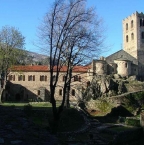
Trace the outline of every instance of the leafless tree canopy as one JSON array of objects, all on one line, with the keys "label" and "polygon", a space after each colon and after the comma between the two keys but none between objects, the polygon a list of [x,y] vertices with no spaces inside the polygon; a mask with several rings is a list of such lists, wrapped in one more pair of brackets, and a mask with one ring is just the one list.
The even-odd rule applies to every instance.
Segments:
[{"label": "leafless tree canopy", "polygon": [[59,56],[63,62],[67,61],[65,58],[71,54],[73,56],[72,61],[80,63],[84,63],[85,60],[88,59],[92,58],[98,55],[102,47],[101,47],[104,39],[103,34],[102,25],[102,21],[98,16],[96,12],[93,8],[86,8],[86,1],[84,0],[56,0],[52,8],[46,15],[42,24],[40,28],[40,33],[41,39],[44,43],[47,50],[49,50],[51,56],[58,58],[59,60]]},{"label": "leafless tree canopy", "polygon": [[[104,41],[102,25],[102,21],[98,16],[94,8],[87,8],[86,4],[86,0],[56,0],[53,5],[51,9],[46,14],[42,23],[39,29],[39,36],[41,41],[44,45],[42,46],[49,52],[50,60],[50,83],[51,101],[55,109],[55,99],[54,97],[55,89],[59,76],[60,69],[63,65],[67,65],[67,71],[65,77],[65,82],[63,87],[64,89],[62,105],[63,106],[66,98],[65,94],[67,91],[67,87],[70,86],[72,74],[72,70],[74,66],[82,64],[84,64],[86,60],[89,60],[98,55],[102,47],[103,41]],[[57,71],[55,75],[56,77],[54,81],[53,79],[54,69],[55,65],[57,67]],[[56,109],[52,110],[56,113]],[[68,92],[69,90],[71,88],[68,88]]]}]

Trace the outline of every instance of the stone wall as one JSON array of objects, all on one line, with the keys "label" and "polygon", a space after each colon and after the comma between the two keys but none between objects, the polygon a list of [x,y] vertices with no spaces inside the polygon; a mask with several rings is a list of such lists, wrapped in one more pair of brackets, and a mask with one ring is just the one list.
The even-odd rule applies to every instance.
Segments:
[{"label": "stone wall", "polygon": [[[48,92],[49,92],[50,88],[49,81],[50,83],[50,76],[49,72],[19,72],[21,73],[15,72],[11,72],[9,75],[15,76],[15,80],[12,80],[10,81],[11,85],[10,93],[13,100],[15,99],[17,94],[19,94],[21,97],[21,92],[23,92],[23,97],[20,98],[23,100],[30,99],[34,99],[39,97],[43,100],[45,100],[44,95],[45,94]],[[74,76],[79,76],[77,77],[81,79],[75,80],[74,81],[74,77],[72,79],[71,89],[70,92],[70,100],[76,100],[78,99],[77,96],[81,97],[81,91],[82,87],[85,88],[87,87],[87,83],[88,79],[87,77],[87,73],[79,72],[74,72],[73,75]],[[63,85],[64,83],[63,78],[65,74],[64,72],[61,72],[59,76],[59,80],[56,89],[56,94],[55,96],[56,100],[62,100],[62,96],[63,92]],[[25,76],[24,77],[25,79],[20,80],[18,79],[19,75]],[[28,80],[28,76],[34,76],[34,79],[30,80]],[[44,80],[40,80],[40,76],[43,76],[47,78]],[[72,89],[74,93],[72,95]],[[60,93],[60,89],[62,92],[62,93]],[[46,89],[41,89],[41,88],[45,88]],[[46,92],[43,91],[45,90]]]}]

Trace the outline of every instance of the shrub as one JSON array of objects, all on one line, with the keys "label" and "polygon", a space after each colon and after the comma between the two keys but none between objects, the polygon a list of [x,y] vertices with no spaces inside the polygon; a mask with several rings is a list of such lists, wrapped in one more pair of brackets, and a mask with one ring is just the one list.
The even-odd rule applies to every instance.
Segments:
[{"label": "shrub", "polygon": [[111,105],[105,100],[100,100],[100,103],[97,104],[98,109],[100,109],[100,111],[104,112],[103,113],[107,112],[111,109]]},{"label": "shrub", "polygon": [[128,118],[126,118],[125,123],[127,125],[139,127],[140,125],[140,120]]}]

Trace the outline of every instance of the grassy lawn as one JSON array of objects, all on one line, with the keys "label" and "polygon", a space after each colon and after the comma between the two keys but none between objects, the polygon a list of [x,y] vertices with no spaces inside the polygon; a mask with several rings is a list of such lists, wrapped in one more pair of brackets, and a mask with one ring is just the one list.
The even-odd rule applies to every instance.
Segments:
[{"label": "grassy lawn", "polygon": [[[36,109],[40,110],[41,108],[42,110],[45,109],[51,108],[52,106],[50,102],[38,102],[40,103],[36,102],[32,103],[31,102],[29,103],[25,103],[21,102],[23,103],[19,102],[3,102],[5,103],[1,103],[0,105],[7,107],[14,107],[19,109],[23,109],[25,105],[26,106],[30,104],[33,108],[34,110]],[[57,107],[61,105],[60,104],[58,101],[57,106]]]}]

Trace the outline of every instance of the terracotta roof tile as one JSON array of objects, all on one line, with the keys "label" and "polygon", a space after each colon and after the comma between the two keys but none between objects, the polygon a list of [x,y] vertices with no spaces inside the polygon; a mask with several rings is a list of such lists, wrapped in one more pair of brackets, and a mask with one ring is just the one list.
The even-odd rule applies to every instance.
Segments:
[{"label": "terracotta roof tile", "polygon": [[[49,71],[49,67],[45,65],[23,65],[19,66],[13,66],[9,69],[12,71],[17,71],[32,72],[30,71],[35,72],[48,72]],[[89,66],[76,66],[73,68],[73,72],[87,72],[87,71],[89,68]],[[62,72],[65,72],[67,70],[67,66],[61,66],[63,67],[59,70]],[[57,68],[57,67],[55,65],[54,70],[55,72]]]}]

